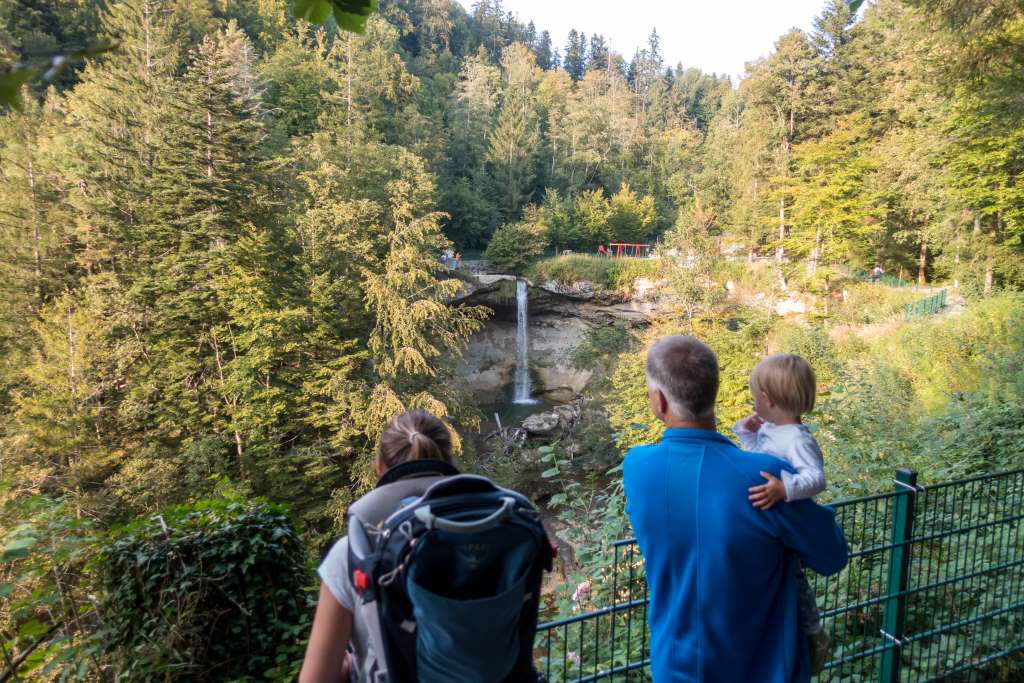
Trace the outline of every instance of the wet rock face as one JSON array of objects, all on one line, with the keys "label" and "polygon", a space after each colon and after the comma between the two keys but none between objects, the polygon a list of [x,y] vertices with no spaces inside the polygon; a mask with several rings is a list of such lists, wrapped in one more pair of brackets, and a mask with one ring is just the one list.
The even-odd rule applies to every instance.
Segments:
[{"label": "wet rock face", "polygon": [[[572,367],[572,353],[585,341],[592,330],[603,326],[625,323],[634,326],[645,326],[657,308],[657,301],[598,299],[591,294],[571,293],[530,286],[529,293],[528,331],[532,394],[558,402],[567,401],[582,391],[593,375],[593,369]],[[481,331],[471,337],[467,350],[458,363],[457,373],[478,400],[493,403],[513,381],[516,363],[516,308],[514,279],[506,276],[486,276],[468,287],[452,304],[488,306],[495,312]]]},{"label": "wet rock face", "polygon": [[[580,319],[552,319],[542,316],[531,316],[529,328],[532,391],[534,395],[542,395],[556,401],[566,401],[583,390],[593,373],[590,369],[573,369],[568,355],[584,341],[592,327]],[[482,330],[471,338],[468,347],[457,368],[457,374],[469,387],[474,395],[483,402],[493,402],[513,380],[516,366],[516,326],[514,322],[490,320]]]}]

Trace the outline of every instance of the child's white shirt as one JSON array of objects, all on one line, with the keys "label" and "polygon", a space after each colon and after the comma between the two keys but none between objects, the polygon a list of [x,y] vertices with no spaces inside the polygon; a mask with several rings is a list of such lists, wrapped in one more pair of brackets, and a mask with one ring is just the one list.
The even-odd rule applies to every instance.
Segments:
[{"label": "child's white shirt", "polygon": [[798,471],[794,474],[783,470],[781,479],[785,488],[787,501],[792,501],[810,498],[826,489],[826,480],[823,467],[823,457],[821,449],[807,427],[801,424],[777,425],[766,421],[757,432],[746,429],[742,420],[734,426],[733,431],[739,438],[745,450],[766,453],[782,458]]}]

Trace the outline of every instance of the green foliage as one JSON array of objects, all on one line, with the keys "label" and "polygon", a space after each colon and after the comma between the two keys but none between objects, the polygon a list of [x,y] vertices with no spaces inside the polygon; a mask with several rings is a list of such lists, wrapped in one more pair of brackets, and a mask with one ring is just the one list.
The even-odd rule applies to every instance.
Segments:
[{"label": "green foliage", "polygon": [[611,197],[609,202],[610,214],[608,220],[612,237],[616,242],[642,243],[648,240],[656,217],[654,200],[652,196],[639,197],[631,189],[628,184],[624,183],[618,192]]},{"label": "green foliage", "polygon": [[573,287],[585,282],[600,290],[621,295],[630,296],[633,292],[635,281],[640,278],[652,278],[657,276],[660,265],[657,260],[632,258],[614,258],[575,254],[548,258],[535,262],[529,272],[531,278],[542,282],[549,281],[568,287]]},{"label": "green foliage", "polygon": [[861,358],[848,362],[818,411],[819,435],[837,492],[847,495],[874,490],[895,465],[915,467],[932,482],[976,473],[1019,466],[1024,431],[1019,426],[1024,407],[1021,395],[1022,378],[1018,360],[1024,346],[1024,331],[1019,323],[1023,303],[1017,295],[989,300],[959,317],[939,321],[923,320],[908,324],[876,341]]},{"label": "green foliage", "polygon": [[360,34],[365,32],[368,17],[377,10],[377,0],[292,0],[291,7],[292,12],[295,17],[317,24],[323,23],[333,17],[340,28]]},{"label": "green foliage", "polygon": [[308,629],[310,598],[306,591],[310,579],[304,547],[286,512],[280,506],[229,498],[166,509],[160,514],[114,530],[96,565],[103,591],[104,639],[108,654],[124,680],[222,680],[226,678],[257,677],[287,662],[296,654],[292,646]]},{"label": "green foliage", "polygon": [[589,332],[584,341],[571,352],[570,359],[572,366],[578,369],[587,369],[596,367],[600,363],[607,363],[633,347],[634,339],[633,335],[628,328],[618,325],[610,325],[597,328]]},{"label": "green foliage", "polygon": [[93,528],[89,521],[76,517],[74,504],[39,496],[11,497],[12,491],[5,487],[1,492],[5,501],[0,514],[0,526],[4,531],[0,546],[0,620],[6,672],[11,662],[19,662],[12,675],[24,679],[83,679],[99,673],[98,657],[102,648],[94,633],[99,623],[93,598],[95,587],[88,567],[97,550]]},{"label": "green foliage", "polygon": [[[112,647],[92,606],[88,518],[98,527],[226,491],[287,501],[315,538],[331,537],[346,507],[373,478],[369,455],[387,418],[408,407],[424,406],[472,431],[474,419],[453,365],[484,311],[448,305],[463,284],[437,263],[445,248],[484,247],[498,267],[571,286],[590,281],[598,294],[629,295],[638,277],[657,279],[665,314],[640,343],[666,333],[693,333],[710,340],[722,358],[722,425],[750,410],[746,374],[764,351],[793,350],[812,360],[825,393],[815,415],[838,494],[876,490],[898,460],[938,477],[1015,464],[1020,444],[1019,300],[997,294],[1024,283],[1020,244],[1024,215],[1019,74],[1024,61],[1020,7],[1009,0],[877,2],[858,16],[840,1],[829,2],[811,32],[789,31],[737,83],[692,69],[665,68],[656,32],[630,63],[600,37],[574,36],[566,70],[559,68],[551,36],[510,16],[497,0],[476,3],[471,15],[454,4],[400,1],[374,16],[374,0],[295,0],[291,11],[324,27],[289,22],[286,4],[254,0],[220,3],[127,0],[106,4],[0,2],[0,108],[20,97],[24,107],[0,119],[0,385],[0,458],[7,489],[2,637],[9,652],[25,654],[25,676],[115,677],[137,654],[118,651],[116,668],[99,650]],[[597,330],[574,354],[576,362],[608,369],[596,407],[569,438],[525,465],[511,454],[500,466],[528,478],[556,468],[544,488],[582,483],[553,502],[580,546],[585,570],[607,555],[606,539],[627,535],[614,465],[623,447],[659,438],[647,405],[642,358],[624,329]],[[916,293],[849,282],[841,265],[866,266],[878,261],[891,273],[916,270],[919,280],[947,278],[967,295],[967,314],[905,324],[892,316]],[[611,241],[660,240],[658,260],[574,256],[533,262],[549,247],[590,252]],[[136,658],[142,668],[185,664],[175,676],[200,676],[163,630]],[[796,324],[751,308],[802,291],[819,296],[814,314]],[[295,658],[261,649],[262,675],[288,678]],[[105,36],[117,39],[116,50],[85,54]]]},{"label": "green foliage", "polygon": [[896,289],[873,283],[840,283],[835,285],[839,297],[830,307],[830,319],[837,324],[850,324],[855,325],[885,322],[898,315],[906,304],[921,298],[920,294],[908,289]]},{"label": "green foliage", "polygon": [[484,253],[484,257],[488,262],[490,268],[499,272],[523,274],[531,264],[544,253],[548,245],[548,235],[546,230],[538,223],[527,218],[520,222],[503,225],[494,234]]}]

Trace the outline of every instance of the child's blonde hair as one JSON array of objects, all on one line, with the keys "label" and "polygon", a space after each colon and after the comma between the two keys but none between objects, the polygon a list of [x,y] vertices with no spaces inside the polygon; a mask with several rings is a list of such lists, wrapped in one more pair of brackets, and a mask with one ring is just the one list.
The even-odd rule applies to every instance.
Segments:
[{"label": "child's blonde hair", "polygon": [[752,392],[763,392],[779,407],[798,416],[810,412],[815,405],[816,391],[816,381],[814,371],[805,359],[795,354],[779,353],[764,358],[754,369],[750,377],[750,385]]}]

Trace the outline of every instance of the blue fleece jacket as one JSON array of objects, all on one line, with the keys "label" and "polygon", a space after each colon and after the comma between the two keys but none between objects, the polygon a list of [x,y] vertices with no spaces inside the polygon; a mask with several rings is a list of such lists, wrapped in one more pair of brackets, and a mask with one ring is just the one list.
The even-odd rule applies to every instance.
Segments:
[{"label": "blue fleece jacket", "polygon": [[796,581],[797,561],[825,576],[840,571],[847,563],[847,547],[842,531],[835,522],[833,510],[806,500],[778,504],[768,511],[756,510],[747,499],[749,486],[764,483],[761,470],[779,477],[782,470],[793,471],[783,460],[765,454],[742,451],[717,432],[694,429],[667,429],[661,443],[633,448],[626,456],[623,467],[626,508],[645,562],[650,595],[651,667],[655,683],[802,683],[810,680],[807,639],[799,632]]}]

